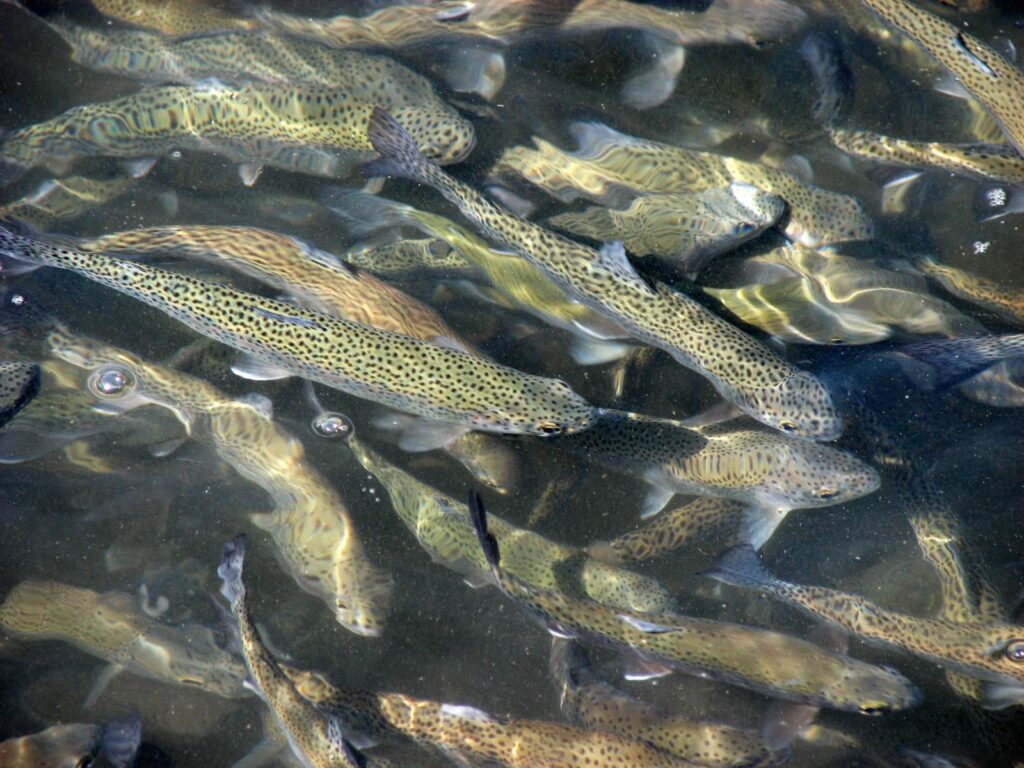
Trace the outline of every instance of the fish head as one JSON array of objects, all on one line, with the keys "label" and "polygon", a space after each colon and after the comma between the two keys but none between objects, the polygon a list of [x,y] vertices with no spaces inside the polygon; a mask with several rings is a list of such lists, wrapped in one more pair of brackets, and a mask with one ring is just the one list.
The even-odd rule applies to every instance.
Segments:
[{"label": "fish head", "polygon": [[778,196],[764,191],[753,185],[742,182],[733,182],[729,186],[730,195],[736,204],[736,208],[734,217],[737,221],[737,226],[743,226],[745,230],[736,232],[739,235],[752,236],[778,221],[785,212],[785,202]]},{"label": "fish head", "polygon": [[896,670],[889,667],[865,663],[848,657],[844,657],[848,663],[846,674],[838,677],[832,685],[831,695],[837,700],[847,702],[846,710],[868,715],[878,715],[888,712],[912,708],[923,700],[923,693],[905,677]]},{"label": "fish head", "polygon": [[573,390],[568,383],[559,379],[540,377],[530,377],[524,401],[530,403],[531,407],[520,410],[505,409],[480,413],[474,416],[475,427],[486,431],[510,434],[526,434],[544,437],[551,437],[575,433],[590,428],[598,418],[599,409],[593,406]]},{"label": "fish head", "polygon": [[396,108],[392,116],[412,135],[422,154],[440,165],[452,164],[462,161],[475,147],[476,140],[475,131],[472,123],[449,111],[439,112],[418,107]]},{"label": "fish head", "polygon": [[383,632],[391,598],[393,583],[389,575],[367,563],[356,573],[350,574],[346,581],[345,588],[332,595],[335,619],[346,628],[356,634],[367,637],[379,637]]},{"label": "fish head", "polygon": [[780,383],[764,387],[752,387],[736,399],[745,412],[767,425],[790,436],[817,441],[830,441],[839,437],[843,430],[843,420],[827,387],[814,375],[805,371],[798,371]]},{"label": "fish head", "polygon": [[880,475],[874,468],[847,452],[833,447],[800,440],[786,440],[778,453],[782,460],[772,463],[774,477],[766,478],[764,502],[786,509],[817,508],[844,503],[873,492],[880,487]]}]

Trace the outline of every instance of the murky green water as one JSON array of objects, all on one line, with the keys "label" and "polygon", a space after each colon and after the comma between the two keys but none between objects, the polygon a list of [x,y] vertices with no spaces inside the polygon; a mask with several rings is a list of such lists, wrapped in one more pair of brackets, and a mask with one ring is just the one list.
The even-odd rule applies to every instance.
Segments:
[{"label": "murky green water", "polygon": [[[2,465],[0,594],[27,579],[50,579],[103,592],[148,593],[170,601],[162,622],[219,625],[208,595],[218,590],[216,570],[223,541],[244,530],[251,536],[246,574],[254,615],[274,651],[347,687],[397,691],[520,718],[560,720],[557,694],[548,676],[549,635],[495,588],[470,589],[457,574],[432,562],[392,511],[386,493],[341,443],[319,438],[308,427],[314,411],[301,381],[251,382],[231,374],[234,351],[206,343],[184,367],[232,397],[256,392],[271,399],[276,421],[303,441],[308,461],[343,498],[369,557],[389,572],[395,584],[386,628],[379,638],[350,634],[279,568],[269,538],[249,522],[249,514],[268,510],[268,495],[239,476],[203,440],[188,440],[165,456],[161,449],[185,433],[167,412],[112,417],[95,434],[59,433],[60,414],[50,413],[50,438],[23,436],[39,458]],[[843,252],[866,258],[896,252],[927,253],[1008,286],[1024,287],[1019,214],[980,223],[974,202],[980,182],[934,170],[912,190],[906,212],[890,215],[881,208],[881,176],[835,150],[809,117],[814,84],[795,52],[809,25],[776,44],[694,46],[668,102],[643,112],[624,105],[620,87],[648,56],[641,32],[539,33],[504,49],[508,80],[491,103],[447,89],[438,48],[420,46],[389,54],[431,79],[473,121],[478,144],[468,159],[448,170],[479,189],[502,150],[536,136],[571,149],[570,121],[601,121],[624,133],[672,144],[700,142],[714,129],[726,138],[714,151],[752,160],[764,154],[807,157],[816,185],[860,199],[878,229],[879,241],[848,246]],[[972,403],[954,390],[931,394],[914,387],[885,353],[916,336],[899,335],[869,347],[788,346],[788,359],[866,397],[892,435],[921,455],[921,468],[959,519],[964,541],[979,555],[1012,616],[1024,590],[1022,515],[1024,428],[1020,410]],[[41,730],[55,722],[99,722],[135,709],[143,720],[139,766],[230,766],[263,739],[259,699],[234,700],[125,673],[114,679],[90,709],[82,706],[104,663],[60,641],[0,640],[0,740]],[[146,226],[194,224],[257,226],[286,233],[337,255],[361,240],[318,201],[330,184],[362,185],[358,176],[337,181],[267,168],[252,188],[240,184],[235,161],[187,150],[167,156],[123,194],[51,229],[84,238]],[[627,369],[623,396],[615,399],[615,365],[578,366],[567,353],[572,337],[523,311],[493,304],[455,280],[421,275],[396,285],[437,310],[462,338],[496,361],[529,373],[562,378],[592,404],[681,419],[713,405],[718,397],[706,381],[660,352]],[[762,551],[766,564],[790,581],[845,589],[907,614],[932,614],[941,601],[938,579],[921,555],[890,485],[847,504],[791,513]],[[992,717],[956,698],[936,664],[852,637],[850,655],[897,669],[925,692],[920,707],[875,718],[824,710],[817,722],[860,741],[858,749],[795,743],[793,766],[938,765],[897,761],[901,748],[947,757],[960,765],[1010,766],[1008,752],[994,747],[985,728],[1024,735],[1018,706]],[[641,478],[620,474],[538,437],[504,438],[520,476],[509,494],[486,493],[489,510],[524,528],[543,498],[547,512],[535,529],[546,537],[581,547],[634,529],[646,488]],[[793,1],[816,16],[812,24],[841,35],[856,91],[845,124],[925,141],[972,141],[963,104],[929,87],[937,69],[819,13],[818,3]],[[75,65],[61,39],[35,17],[0,3],[0,125],[7,133],[74,107],[135,92],[137,82]],[[66,271],[43,269],[1,284],[37,303],[76,332],[163,362],[201,337],[157,311]],[[713,564],[718,548],[698,544],[634,568],[659,580],[678,598],[680,612],[806,635],[813,625],[803,614],[754,593],[724,588],[696,574]],[[654,682],[620,684],[632,694],[675,712],[758,729],[771,701],[741,688],[678,673]],[[475,480],[445,452],[406,453],[375,422],[383,407],[317,385],[320,402],[351,417],[360,438],[415,476],[462,501]],[[1008,2],[963,21],[979,37],[1024,43],[1021,14]],[[434,191],[401,181],[387,181],[385,196],[458,218]],[[401,743],[369,751],[405,765],[444,765],[445,758]],[[706,285],[738,285],[738,256],[718,259],[699,278]],[[275,293],[253,280],[197,262],[192,273],[271,296]],[[516,188],[537,205],[536,222],[568,208],[526,184]],[[0,191],[6,201],[22,196],[51,175],[40,168]],[[980,309],[950,300],[992,333],[1014,330]],[[117,173],[114,160],[90,157],[74,165],[74,172]],[[370,10],[374,4],[306,4],[308,14]],[[620,677],[615,653],[594,651],[607,680]],[[840,443],[868,459],[852,424]],[[747,257],[767,250],[762,238],[736,254]],[[1014,756],[1024,760],[1023,735]]]}]

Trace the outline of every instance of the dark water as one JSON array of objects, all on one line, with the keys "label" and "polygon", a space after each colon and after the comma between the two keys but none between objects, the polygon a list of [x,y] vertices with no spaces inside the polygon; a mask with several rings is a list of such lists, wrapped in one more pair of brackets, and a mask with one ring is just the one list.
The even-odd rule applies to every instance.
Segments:
[{"label": "dark water", "polygon": [[[217,459],[209,445],[188,442],[167,457],[153,457],[146,446],[179,429],[171,419],[88,439],[100,470],[59,452],[0,469],[0,593],[27,579],[52,579],[101,591],[136,592],[143,582],[172,601],[169,617],[217,625],[207,594],[218,587],[215,571],[223,541],[243,529],[254,537],[246,573],[255,615],[272,645],[295,661],[349,687],[397,691],[519,717],[559,720],[558,702],[547,673],[548,635],[496,589],[469,589],[456,574],[431,562],[390,509],[386,494],[344,449],[309,432],[310,407],[300,381],[252,383],[230,374],[231,353],[215,349],[194,371],[231,396],[258,392],[271,398],[279,422],[303,439],[311,463],[339,490],[373,559],[387,568],[396,585],[386,631],[380,638],[357,637],[336,624],[318,599],[299,591],[275,563],[269,541],[248,523],[247,514],[266,508],[267,498]],[[972,204],[979,183],[940,172],[930,174],[903,216],[881,212],[879,180],[841,157],[814,128],[807,111],[813,96],[809,73],[791,64],[801,31],[780,44],[692,49],[672,98],[649,112],[629,109],[619,90],[644,48],[638,33],[600,32],[562,37],[542,35],[505,49],[509,79],[484,115],[471,114],[479,141],[469,160],[450,169],[457,177],[479,184],[502,149],[537,135],[570,148],[569,121],[600,120],[625,133],[671,143],[689,141],[709,127],[731,130],[721,152],[754,160],[767,150],[808,157],[817,185],[858,197],[873,217],[885,246],[930,254],[1009,286],[1024,286],[1018,216],[980,224]],[[927,394],[862,350],[790,346],[789,358],[867,396],[895,436],[924,456],[924,469],[959,517],[966,540],[987,566],[1008,608],[1015,608],[1024,589],[1022,515],[1024,425],[1019,410],[985,407],[951,392]],[[135,708],[141,711],[145,738],[139,765],[229,766],[262,738],[259,700],[235,701],[126,674],[117,677],[90,711],[81,705],[104,664],[62,642],[4,640],[0,648],[0,740],[42,729],[55,722],[97,722]],[[240,224],[280,230],[338,254],[356,242],[345,226],[316,204],[326,180],[267,169],[252,189],[240,185],[234,164],[213,155],[190,152],[164,159],[124,196],[54,228],[71,235],[90,235],[159,224]],[[789,580],[848,589],[895,610],[924,615],[937,609],[940,589],[885,486],[876,494],[845,505],[792,513],[762,552],[766,563]],[[877,718],[824,711],[818,722],[860,739],[863,750],[796,745],[794,766],[881,765],[903,747],[994,766],[1010,764],[995,753],[934,664],[852,639],[851,655],[898,669],[926,692],[922,707]],[[644,484],[529,437],[507,441],[521,466],[521,480],[507,497],[488,496],[491,510],[524,527],[549,482],[570,478],[537,530],[552,539],[581,546],[635,527]],[[40,22],[0,3],[0,126],[7,130],[35,123],[73,106],[132,93],[136,82],[74,65],[63,42]],[[613,405],[611,366],[577,367],[565,353],[571,337],[520,312],[492,306],[450,284],[421,279],[400,286],[434,307],[467,339],[498,361],[529,372],[563,378],[595,405]],[[929,89],[925,61],[853,32],[845,34],[857,91],[848,122],[889,134],[944,141],[969,141],[963,104]],[[160,313],[69,273],[42,270],[10,282],[77,331],[162,361],[197,338]],[[686,548],[672,557],[636,566],[678,595],[681,611],[806,634],[812,624],[797,612],[749,594],[722,590],[693,575],[712,563],[714,552]],[[630,692],[673,711],[758,728],[769,701],[746,690],[676,673],[656,683],[622,683]],[[660,416],[686,417],[717,401],[706,381],[660,354],[631,374],[620,407]],[[400,466],[459,499],[473,479],[442,453],[404,454],[372,422],[380,407],[318,387],[323,404],[352,416],[359,434]],[[1013,2],[968,18],[974,35],[1024,43]],[[432,191],[389,181],[385,195],[453,215]],[[413,69],[437,79],[436,57],[428,47],[394,54]],[[397,757],[406,765],[445,764],[424,752],[406,751]],[[556,202],[533,190],[539,217],[562,210]],[[965,303],[956,305],[996,331],[1009,328]],[[859,244],[850,252],[871,257],[877,244]],[[178,210],[169,213],[164,193],[174,190]],[[47,176],[37,169],[18,191]],[[311,4],[309,13],[347,10]],[[302,216],[273,216],[287,206]]]}]

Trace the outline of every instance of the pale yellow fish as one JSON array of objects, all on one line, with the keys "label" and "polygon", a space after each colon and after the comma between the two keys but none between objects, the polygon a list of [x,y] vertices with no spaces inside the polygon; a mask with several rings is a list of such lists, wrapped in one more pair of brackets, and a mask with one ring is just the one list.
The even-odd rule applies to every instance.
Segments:
[{"label": "pale yellow fish", "polygon": [[228,29],[252,30],[257,26],[252,18],[231,10],[231,3],[220,0],[89,0],[100,14],[140,27],[152,29],[170,35],[188,35]]}]

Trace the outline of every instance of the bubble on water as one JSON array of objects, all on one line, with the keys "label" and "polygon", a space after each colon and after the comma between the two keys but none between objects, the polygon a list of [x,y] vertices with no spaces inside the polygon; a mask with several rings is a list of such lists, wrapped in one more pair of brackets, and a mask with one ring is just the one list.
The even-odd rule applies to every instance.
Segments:
[{"label": "bubble on water", "polygon": [[354,426],[351,420],[343,414],[335,412],[325,412],[316,416],[311,423],[311,430],[318,436],[330,439],[346,439],[354,432]]},{"label": "bubble on water", "polygon": [[973,244],[973,251],[975,255],[980,255],[985,253],[989,250],[991,243],[987,241],[984,242],[980,241],[975,241]]},{"label": "bubble on water", "polygon": [[996,187],[986,191],[985,198],[990,207],[996,208],[1000,208],[1005,206],[1007,202],[1007,193],[1005,189],[1001,187]]},{"label": "bubble on water", "polygon": [[173,150],[170,154],[170,158],[174,160],[180,160],[184,154],[179,150]]}]

